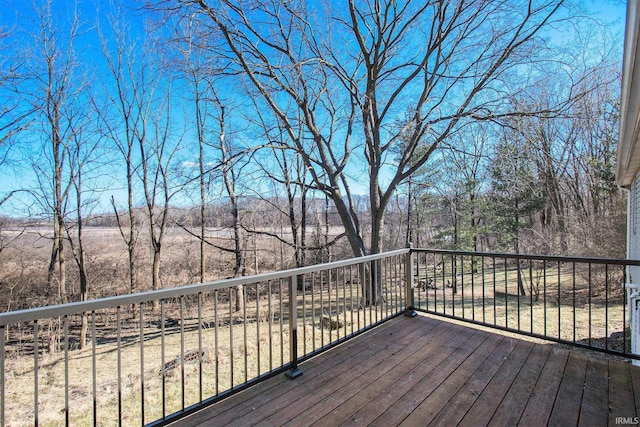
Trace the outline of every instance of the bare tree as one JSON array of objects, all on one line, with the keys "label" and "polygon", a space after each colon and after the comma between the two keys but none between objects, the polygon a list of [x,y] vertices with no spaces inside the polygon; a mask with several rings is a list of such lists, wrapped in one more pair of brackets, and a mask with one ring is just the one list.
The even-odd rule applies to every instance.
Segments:
[{"label": "bare tree", "polygon": [[73,181],[73,173],[70,167],[69,146],[83,124],[83,110],[81,105],[86,99],[84,92],[86,81],[81,72],[74,47],[74,42],[79,35],[80,27],[79,18],[76,9],[69,21],[63,25],[54,19],[51,2],[47,1],[35,11],[38,19],[37,27],[38,31],[34,36],[33,50],[29,57],[33,62],[29,63],[31,85],[32,91],[24,91],[25,100],[32,106],[35,118],[41,125],[40,131],[42,148],[47,160],[32,158],[32,165],[37,174],[40,192],[40,201],[51,214],[53,225],[52,247],[47,278],[48,287],[53,287],[54,275],[57,282],[58,294],[58,301],[62,303],[67,301],[67,291],[65,245],[65,218],[67,211],[68,197]]},{"label": "bare tree", "polygon": [[[255,113],[246,119],[254,124],[259,131],[261,136],[268,144],[264,147],[262,160],[257,162],[260,169],[264,172],[267,184],[273,191],[273,197],[269,198],[256,191],[257,195],[277,212],[281,218],[286,218],[291,238],[285,237],[284,233],[277,234],[270,231],[251,230],[252,233],[265,235],[277,239],[281,245],[292,248],[295,268],[305,266],[307,247],[307,236],[308,208],[309,193],[314,191],[315,187],[309,182],[309,177],[303,160],[287,141],[288,136],[285,130],[276,122],[272,122],[272,116],[261,111],[257,104],[253,104]],[[284,192],[285,204],[279,203]]]},{"label": "bare tree", "polygon": [[[67,219],[65,232],[71,249],[72,254],[78,269],[80,301],[87,301],[89,294],[89,282],[88,269],[86,257],[87,249],[84,237],[85,211],[95,204],[95,194],[93,190],[87,183],[87,178],[95,174],[100,167],[96,158],[100,142],[100,138],[95,133],[95,129],[90,128],[89,124],[96,121],[92,110],[88,109],[83,125],[76,128],[70,139],[70,143],[67,147],[69,154],[69,162],[71,170],[72,184],[72,191],[75,195],[74,208],[72,214],[72,219]],[[85,348],[88,325],[87,313],[83,311],[81,320],[80,343],[80,348]]]},{"label": "bare tree", "polygon": [[[17,88],[23,77],[21,68],[24,64],[24,58],[9,45],[7,41],[11,32],[0,27],[0,49],[4,52],[11,52],[11,54],[0,58],[0,93],[4,99],[0,107],[0,167],[7,166],[11,166],[11,156],[16,140],[15,136],[24,130],[27,126],[29,122],[29,117],[33,112],[33,108],[28,107],[24,107],[30,104],[20,103],[19,99],[19,94]],[[13,195],[10,195],[0,200],[0,206],[7,201]]]},{"label": "bare tree", "polygon": [[[351,0],[344,10],[314,8],[302,2],[267,1],[251,7],[224,0],[210,2],[202,0],[189,3],[189,13],[199,12],[219,30],[226,40],[226,53],[259,91],[265,103],[284,125],[295,148],[303,158],[317,186],[332,199],[342,220],[355,256],[367,253],[360,223],[351,200],[351,185],[347,177],[348,167],[364,158],[368,167],[368,185],[371,215],[371,233],[370,252],[380,252],[384,226],[384,211],[398,185],[425,163],[434,150],[466,119],[493,120],[510,112],[503,104],[503,91],[491,91],[499,87],[504,90],[503,80],[517,65],[529,63],[542,46],[536,43],[541,29],[548,25],[562,3],[553,1],[537,5],[522,3],[409,2],[402,5],[391,2],[371,1],[357,4]],[[387,126],[398,110],[410,109],[412,121],[404,128],[392,133]],[[408,141],[396,165],[388,161],[389,151],[402,138]],[[351,157],[353,139],[363,140],[361,157]],[[417,148],[427,145],[419,159],[414,156]],[[349,54],[341,47],[347,42]],[[391,177],[383,182],[382,174]],[[300,126],[305,130],[300,139]]]},{"label": "bare tree", "polygon": [[[184,185],[175,181],[177,174],[174,169],[174,161],[176,154],[180,148],[181,138],[175,139],[171,134],[171,89],[170,84],[166,90],[166,101],[156,106],[157,115],[153,117],[150,129],[152,135],[148,138],[138,138],[139,151],[141,155],[140,178],[142,182],[149,233],[153,253],[151,285],[152,290],[160,289],[160,266],[162,245],[167,231],[171,200]],[[154,308],[157,308],[157,301],[154,301]]]},{"label": "bare tree", "polygon": [[220,105],[216,93],[216,81],[219,75],[223,74],[222,67],[216,63],[216,56],[212,57],[202,46],[204,40],[210,43],[209,35],[201,31],[196,22],[190,20],[182,25],[178,24],[174,30],[173,41],[180,51],[181,55],[173,65],[179,73],[185,76],[189,86],[187,98],[195,117],[195,127],[198,157],[197,162],[197,177],[192,181],[197,182],[198,192],[199,217],[198,221],[200,226],[198,238],[199,242],[199,277],[201,282],[206,281],[206,254],[205,250],[207,243],[207,205],[210,200],[210,187],[213,177],[213,171],[219,169],[219,165],[213,168],[211,153],[217,151],[212,146],[211,135],[216,133],[212,119]]},{"label": "bare tree", "polygon": [[[20,69],[24,61],[6,41],[11,32],[0,27],[0,51],[13,53],[0,58],[0,96],[4,99],[0,107],[0,171],[7,172],[15,166],[13,155],[14,149],[18,144],[17,136],[27,128],[29,123],[29,118],[33,112],[32,108],[23,109],[26,104],[19,101],[19,92],[16,88],[21,80]],[[2,234],[4,221],[0,219],[0,253],[24,233],[24,229],[13,236]],[[0,208],[8,205],[13,197],[21,193],[30,193],[27,189],[19,188],[0,193]]]},{"label": "bare tree", "polygon": [[[234,258],[233,277],[238,277],[246,275],[245,262],[245,242],[239,207],[239,200],[237,186],[242,169],[246,162],[238,154],[229,135],[227,135],[227,117],[225,111],[225,105],[218,99],[219,114],[218,118],[219,130],[218,136],[219,142],[216,148],[220,151],[221,172],[224,185],[230,205],[232,218],[233,240],[233,247],[225,250],[234,253]],[[244,299],[244,288],[238,285],[235,290],[235,311],[242,311]]]},{"label": "bare tree", "polygon": [[[198,14],[224,37],[226,45],[220,52],[234,62],[286,130],[294,148],[303,159],[316,186],[331,198],[342,221],[355,256],[382,251],[385,210],[398,186],[426,162],[434,151],[462,123],[468,120],[496,120],[511,113],[505,94],[520,90],[515,70],[540,58],[546,53],[544,44],[537,43],[542,29],[551,23],[564,1],[553,0],[535,4],[528,2],[406,2],[401,4],[391,1],[348,2],[345,8],[334,9],[330,6],[313,6],[301,1],[288,2],[272,0],[252,5],[224,0],[211,1],[197,0],[180,6],[187,17]],[[348,174],[364,168],[371,215],[371,242],[367,245],[363,237],[361,222],[354,208],[352,185]],[[411,119],[407,126],[394,132],[390,126],[399,111],[407,111]],[[401,142],[405,142],[397,162],[392,162],[391,150]],[[361,150],[359,155],[352,154],[356,148]]]},{"label": "bare tree", "polygon": [[121,8],[115,8],[106,23],[107,29],[102,29],[102,22],[97,25],[104,55],[110,74],[103,89],[106,95],[105,105],[101,108],[100,121],[105,137],[109,139],[122,157],[126,177],[127,207],[126,213],[121,213],[117,202],[112,195],[111,201],[119,231],[127,248],[128,262],[129,292],[138,291],[138,260],[137,255],[139,234],[141,225],[136,215],[136,171],[139,166],[139,141],[143,144],[147,136],[147,124],[153,99],[152,94],[157,82],[149,76],[150,72],[147,60],[149,47],[130,37],[132,33],[130,24],[122,17],[126,15]]}]

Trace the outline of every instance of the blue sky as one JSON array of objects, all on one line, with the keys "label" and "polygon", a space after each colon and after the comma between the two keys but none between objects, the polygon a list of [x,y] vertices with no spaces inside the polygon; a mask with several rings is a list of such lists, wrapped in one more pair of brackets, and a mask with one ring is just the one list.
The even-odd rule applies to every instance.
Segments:
[{"label": "blue sky", "polygon": [[[78,9],[83,34],[77,39],[76,51],[80,52],[80,60],[87,68],[92,84],[99,85],[104,83],[104,61],[96,28],[97,22],[106,23],[108,14],[112,13],[108,2],[93,0],[78,1]],[[5,58],[10,55],[11,49],[21,50],[27,47],[37,26],[33,11],[32,1],[0,0],[0,27],[9,34],[5,39],[5,43],[10,49],[5,49],[2,54]],[[0,195],[15,188],[24,188],[26,183],[34,183],[34,174],[27,161],[39,148],[37,144],[26,140],[38,139],[32,132],[22,143],[22,162],[14,162],[12,167],[3,166],[0,170]],[[596,16],[608,23],[609,33],[618,35],[611,38],[613,43],[620,43],[624,27],[625,3],[620,1],[589,1],[581,3],[585,8],[595,12]],[[144,37],[143,15],[136,7],[139,2],[123,2],[135,6],[123,9],[130,24],[130,34],[132,38]],[[52,13],[56,21],[64,26],[72,15],[74,2],[65,0],[52,0]],[[101,196],[103,207],[98,210],[104,210],[105,201],[113,194],[121,199],[123,192],[122,185],[103,182],[112,189]],[[358,174],[364,172],[364,169],[352,170],[354,189],[356,193],[364,193],[366,188],[358,178]],[[184,161],[196,160],[185,153]],[[108,30],[105,26],[105,32],[108,38]]]}]

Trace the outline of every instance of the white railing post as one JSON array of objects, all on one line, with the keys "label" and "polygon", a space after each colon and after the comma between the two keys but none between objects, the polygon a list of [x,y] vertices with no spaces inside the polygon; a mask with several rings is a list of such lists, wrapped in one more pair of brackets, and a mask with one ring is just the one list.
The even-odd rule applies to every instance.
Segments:
[{"label": "white railing post", "polygon": [[290,361],[291,367],[285,374],[288,378],[293,379],[298,377],[304,373],[298,367],[297,342],[297,297],[298,275],[293,275],[289,277],[289,317],[290,339]]},{"label": "white railing post", "polygon": [[405,278],[406,290],[405,295],[406,303],[405,316],[410,317],[415,317],[417,314],[414,308],[414,270],[413,249],[412,251],[413,246],[411,242],[407,243],[407,247],[409,250],[405,256]]}]

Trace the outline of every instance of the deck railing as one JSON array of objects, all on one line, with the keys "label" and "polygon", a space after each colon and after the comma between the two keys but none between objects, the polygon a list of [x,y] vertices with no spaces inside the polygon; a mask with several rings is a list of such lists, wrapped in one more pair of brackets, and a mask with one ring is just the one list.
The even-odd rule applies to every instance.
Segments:
[{"label": "deck railing", "polygon": [[630,352],[630,340],[627,324],[629,317],[625,289],[627,266],[640,266],[640,261],[554,256],[542,256],[421,249],[415,249],[413,253],[414,306],[416,310],[518,333],[635,359],[640,358]]},{"label": "deck railing", "polygon": [[[405,311],[406,307],[405,269],[407,249],[384,254],[285,271],[156,291],[0,314],[0,425],[130,425],[163,424],[273,375],[284,372],[293,377],[299,375],[298,363]],[[361,302],[374,295],[378,303],[366,305]],[[82,332],[83,316],[86,321],[86,333]]]},{"label": "deck railing", "polygon": [[303,268],[182,287],[0,314],[0,425],[138,425],[167,423],[271,376],[284,372],[293,378],[301,374],[298,363],[400,314],[411,314],[415,310],[632,358],[626,324],[629,312],[625,295],[626,266],[640,266],[638,261],[501,254],[422,249],[406,249],[365,257]]}]

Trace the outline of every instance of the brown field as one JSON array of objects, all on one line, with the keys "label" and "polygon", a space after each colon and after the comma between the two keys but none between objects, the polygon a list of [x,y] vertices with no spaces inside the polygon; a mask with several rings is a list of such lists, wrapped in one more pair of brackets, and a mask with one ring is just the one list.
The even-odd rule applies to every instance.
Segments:
[{"label": "brown field", "polygon": [[[51,289],[46,283],[51,247],[51,229],[32,227],[25,229],[1,229],[3,237],[11,242],[0,254],[0,312],[56,304],[58,288]],[[89,227],[84,233],[87,269],[89,280],[89,299],[130,293],[128,274],[128,260],[126,246],[117,228]],[[199,273],[199,241],[181,228],[172,226],[168,231],[163,244],[160,271],[161,288],[167,288],[200,282]],[[243,244],[245,249],[243,266],[247,275],[279,270],[294,267],[293,250],[271,237],[260,235],[246,235]],[[214,281],[232,276],[234,263],[233,254],[205,245],[206,272],[205,281]],[[139,235],[136,274],[140,286],[132,291],[143,291],[151,289],[151,271],[152,253],[148,234],[144,228]],[[67,269],[67,293],[71,301],[79,300],[78,271],[67,243],[66,251]],[[232,243],[229,231],[210,229],[208,233],[213,244],[230,248]],[[330,260],[349,258],[350,254],[347,243],[343,240],[331,248]],[[307,263],[312,264],[327,257],[326,253],[307,251]],[[342,230],[338,227],[332,227],[329,232],[331,236],[338,235]],[[310,239],[313,234],[315,230],[308,230]],[[264,231],[282,233],[276,229]],[[287,233],[285,229],[282,235],[287,240]]]}]

